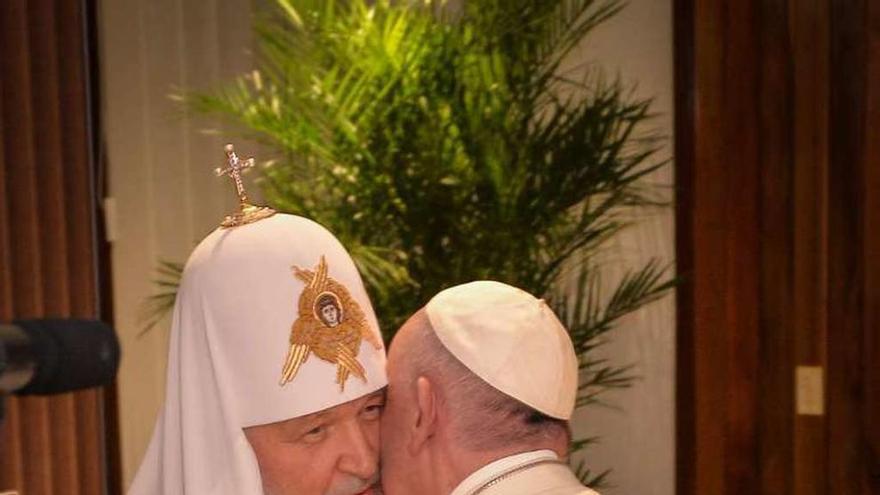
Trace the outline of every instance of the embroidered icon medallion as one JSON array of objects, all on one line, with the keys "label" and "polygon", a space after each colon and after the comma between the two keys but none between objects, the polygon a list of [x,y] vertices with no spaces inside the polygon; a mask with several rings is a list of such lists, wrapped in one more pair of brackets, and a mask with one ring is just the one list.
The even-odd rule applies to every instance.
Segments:
[{"label": "embroidered icon medallion", "polygon": [[336,382],[343,392],[347,378],[353,375],[366,382],[365,370],[357,358],[363,338],[378,350],[383,347],[377,335],[372,331],[362,310],[350,294],[346,287],[329,276],[326,259],[322,256],[315,271],[293,267],[294,275],[306,284],[298,300],[298,316],[291,328],[289,349],[282,371],[280,385],[284,386],[295,378],[301,366],[313,353],[319,358],[337,366]]}]

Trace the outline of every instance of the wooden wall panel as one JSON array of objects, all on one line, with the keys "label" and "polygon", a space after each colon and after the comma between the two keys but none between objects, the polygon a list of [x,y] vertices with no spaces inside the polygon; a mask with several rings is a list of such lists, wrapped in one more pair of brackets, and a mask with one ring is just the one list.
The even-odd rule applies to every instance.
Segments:
[{"label": "wooden wall panel", "polygon": [[[752,493],[763,488],[774,494],[789,484],[783,473],[791,456],[789,443],[791,395],[789,315],[791,272],[791,85],[787,6],[784,2],[696,2],[685,0],[676,3],[677,124],[676,165],[678,264],[685,280],[679,292],[678,389],[678,493]],[[755,468],[760,457],[764,469]],[[772,327],[775,332],[760,332]]]},{"label": "wooden wall panel", "polygon": [[880,30],[880,4],[872,1],[867,7],[866,23],[867,31],[866,76],[865,117],[864,136],[865,146],[864,161],[865,179],[863,184],[865,247],[862,256],[865,269],[865,313],[863,322],[865,358],[866,365],[863,369],[866,394],[866,402],[861,421],[865,428],[865,465],[870,493],[880,493],[880,422],[875,418],[880,418],[880,372],[876,372],[880,364],[880,262],[880,214],[880,83]]},{"label": "wooden wall panel", "polygon": [[[94,317],[98,315],[96,240],[94,225],[95,201],[92,184],[91,136],[88,119],[91,110],[87,95],[86,33],[83,3],[59,0],[9,0],[0,3],[0,124],[0,320],[54,316]],[[91,495],[106,492],[102,399],[101,392],[93,390],[44,398],[7,398],[0,459],[0,491],[13,488],[29,495],[57,493]]]},{"label": "wooden wall panel", "polygon": [[828,282],[831,289],[828,294],[829,326],[828,372],[829,442],[827,451],[829,470],[828,487],[839,493],[861,494],[860,442],[853,434],[861,429],[859,409],[861,389],[862,343],[858,337],[862,323],[858,309],[864,304],[862,288],[863,260],[857,254],[863,237],[861,211],[862,194],[859,185],[863,177],[860,160],[864,134],[858,132],[863,126],[863,109],[860,104],[864,93],[864,31],[856,20],[865,6],[863,0],[831,1],[831,64],[848,67],[847,72],[836,70],[831,73],[830,140],[830,158],[832,166],[828,177],[829,209],[828,251],[829,261]]},{"label": "wooden wall panel", "polygon": [[794,104],[793,54],[787,1],[783,0],[766,0],[759,4],[760,13],[755,36],[758,44],[754,53],[761,53],[760,66],[756,68],[759,75],[757,126],[760,154],[759,158],[760,198],[753,216],[744,221],[759,219],[760,238],[756,242],[762,255],[757,267],[760,287],[757,301],[751,301],[759,310],[759,320],[754,328],[768,330],[755,333],[759,343],[757,355],[758,368],[754,378],[757,383],[757,400],[755,428],[756,456],[745,457],[751,465],[753,457],[760,459],[755,484],[760,493],[784,494],[790,490],[793,474],[790,469],[793,459],[793,421],[794,397],[789,393],[778,393],[793,390],[794,346],[796,340],[791,309],[793,300],[795,259],[792,255],[795,213],[793,198],[794,192],[793,116]]},{"label": "wooden wall panel", "polygon": [[876,72],[880,26],[876,2],[866,0],[850,1],[832,0],[831,5],[831,75],[829,201],[829,245],[828,406],[828,488],[830,492],[861,494],[880,493],[880,466],[877,462],[876,427],[877,417],[869,415],[876,400],[880,362],[872,352],[878,331],[874,317],[878,300],[874,283],[880,260],[869,255],[877,247],[878,225],[869,221],[876,219],[877,191],[878,159],[876,142],[880,137],[880,125],[876,114],[877,86],[880,81]]},{"label": "wooden wall panel", "polygon": [[697,481],[697,432],[704,430],[697,428],[696,417],[697,404],[696,349],[697,342],[695,315],[695,279],[685,273],[694,266],[691,251],[696,239],[694,212],[695,200],[694,196],[696,140],[695,135],[695,93],[696,81],[694,76],[695,30],[694,6],[692,1],[675,0],[674,42],[675,142],[675,155],[674,180],[675,186],[676,262],[683,279],[676,295],[677,326],[676,353],[676,493],[683,494],[695,493]]},{"label": "wooden wall panel", "polygon": [[[880,494],[880,426],[880,265],[880,24],[880,4],[871,0],[680,0],[676,3],[677,185],[678,264],[685,281],[679,293],[678,491],[682,494]],[[824,415],[798,414],[794,375],[797,366],[819,366],[825,373]]]},{"label": "wooden wall panel", "polygon": [[[794,201],[797,213],[794,222],[793,260],[795,267],[793,288],[793,325],[799,337],[793,342],[796,364],[827,367],[825,348],[827,321],[827,221],[828,195],[826,189],[828,168],[829,38],[829,5],[827,0],[799,0],[797,9],[792,11],[792,29],[794,93]],[[802,495],[818,495],[826,493],[826,438],[825,419],[821,417],[796,415],[794,419],[793,458],[793,492]]]}]

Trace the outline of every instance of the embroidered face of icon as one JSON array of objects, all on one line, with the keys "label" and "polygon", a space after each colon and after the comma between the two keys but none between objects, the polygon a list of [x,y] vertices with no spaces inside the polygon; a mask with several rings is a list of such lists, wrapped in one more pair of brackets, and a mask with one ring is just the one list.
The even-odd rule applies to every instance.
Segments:
[{"label": "embroidered face of icon", "polygon": [[338,297],[334,294],[330,292],[324,292],[317,298],[315,306],[315,316],[328,327],[335,327],[340,324],[343,318],[341,304]]},{"label": "embroidered face of icon", "polygon": [[329,269],[325,260],[322,256],[315,271],[294,267],[294,275],[305,284],[298,301],[298,316],[292,325],[289,342],[289,351],[282,370],[280,385],[283,386],[294,379],[300,367],[313,354],[322,360],[337,365],[336,383],[343,389],[347,379],[352,375],[366,381],[365,371],[358,359],[362,339],[366,339],[376,350],[383,349],[377,333],[371,329],[362,310],[345,286],[329,276]]}]

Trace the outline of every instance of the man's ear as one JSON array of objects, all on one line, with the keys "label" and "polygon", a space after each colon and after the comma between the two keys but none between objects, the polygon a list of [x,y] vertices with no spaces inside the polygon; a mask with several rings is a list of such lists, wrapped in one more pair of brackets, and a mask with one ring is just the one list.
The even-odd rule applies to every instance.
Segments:
[{"label": "man's ear", "polygon": [[437,425],[437,408],[438,404],[436,392],[436,389],[429,379],[423,376],[419,376],[416,382],[416,419],[410,440],[409,449],[411,455],[415,455],[424,448],[430,438],[434,435]]}]

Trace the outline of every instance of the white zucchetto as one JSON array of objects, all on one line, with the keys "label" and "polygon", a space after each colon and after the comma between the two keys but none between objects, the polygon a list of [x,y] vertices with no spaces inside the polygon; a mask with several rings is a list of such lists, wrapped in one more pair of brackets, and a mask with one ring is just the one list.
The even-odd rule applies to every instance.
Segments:
[{"label": "white zucchetto", "polygon": [[495,281],[477,281],[453,287],[442,291],[429,301],[425,308],[427,316],[437,336],[446,349],[475,374],[497,390],[551,417],[566,420],[571,418],[576,400],[578,377],[578,360],[568,333],[563,325],[545,302],[520,289]]}]

